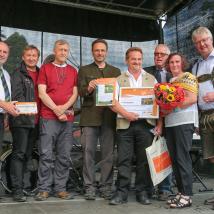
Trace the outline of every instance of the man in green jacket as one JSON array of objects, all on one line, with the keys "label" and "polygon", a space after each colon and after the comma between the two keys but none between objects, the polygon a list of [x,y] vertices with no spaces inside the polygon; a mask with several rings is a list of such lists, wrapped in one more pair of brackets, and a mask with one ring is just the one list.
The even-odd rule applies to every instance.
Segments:
[{"label": "man in green jacket", "polygon": [[102,39],[98,39],[92,42],[92,54],[95,61],[91,64],[81,67],[78,74],[78,90],[82,100],[80,120],[80,125],[82,128],[81,142],[83,146],[83,174],[85,190],[86,191],[85,196],[85,200],[95,200],[96,196],[95,175],[95,156],[98,140],[99,140],[101,152],[101,160],[100,164],[101,168],[100,189],[101,197],[104,197],[105,199],[109,199],[111,195],[111,190],[113,170],[113,154],[115,130],[115,124],[116,114],[111,111],[108,107],[96,107],[96,79],[103,78],[109,78],[116,77],[120,75],[120,70],[106,63],[106,58],[108,49],[108,45],[106,41]]}]

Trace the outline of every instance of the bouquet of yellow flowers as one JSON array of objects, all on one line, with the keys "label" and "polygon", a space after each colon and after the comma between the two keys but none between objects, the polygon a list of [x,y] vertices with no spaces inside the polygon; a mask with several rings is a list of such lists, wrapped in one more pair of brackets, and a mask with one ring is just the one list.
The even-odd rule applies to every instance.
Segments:
[{"label": "bouquet of yellow flowers", "polygon": [[168,112],[171,111],[177,107],[179,107],[182,103],[184,100],[184,92],[183,88],[177,85],[174,85],[170,83],[157,83],[154,88],[156,102],[160,107],[160,112],[161,116],[164,116],[164,112]]}]

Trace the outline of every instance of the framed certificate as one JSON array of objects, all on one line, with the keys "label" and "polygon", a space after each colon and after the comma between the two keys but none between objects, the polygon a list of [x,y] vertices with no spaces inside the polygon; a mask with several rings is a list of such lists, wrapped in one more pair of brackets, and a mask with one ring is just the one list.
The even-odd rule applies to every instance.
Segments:
[{"label": "framed certificate", "polygon": [[[119,99],[119,103],[129,112],[133,112],[138,114],[140,119],[141,118],[146,118],[155,119],[159,118],[159,107],[156,103],[155,98],[154,91],[153,87],[149,88],[148,87],[144,88],[135,88],[125,87],[121,87],[120,90]],[[119,118],[122,115],[118,115]]]},{"label": "framed certificate", "polygon": [[17,102],[15,103],[17,110],[18,110],[20,114],[36,114],[38,113],[37,104],[36,102]]},{"label": "framed certificate", "polygon": [[96,106],[110,106],[114,105],[116,96],[117,90],[116,91],[117,82],[116,78],[101,78],[96,80],[97,81],[96,94]]}]

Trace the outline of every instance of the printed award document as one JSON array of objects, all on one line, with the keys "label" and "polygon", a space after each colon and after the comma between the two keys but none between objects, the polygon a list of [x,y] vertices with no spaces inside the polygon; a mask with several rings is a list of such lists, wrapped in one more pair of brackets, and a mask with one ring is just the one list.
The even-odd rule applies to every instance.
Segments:
[{"label": "printed award document", "polygon": [[117,95],[117,91],[116,89],[117,85],[117,81],[116,78],[101,78],[96,80],[98,84],[97,83],[96,92],[96,106],[111,106],[115,104],[115,99]]},{"label": "printed award document", "polygon": [[[148,118],[155,119],[159,118],[159,106],[156,104],[153,87],[136,88],[122,87],[120,89],[119,99],[119,103],[129,112],[133,112],[138,114],[140,119],[141,118]],[[118,115],[118,117],[123,117],[120,115]]]},{"label": "printed award document", "polygon": [[18,110],[20,114],[37,114],[38,112],[37,107],[37,103],[35,102],[17,102],[15,103],[17,110],[18,108]]}]

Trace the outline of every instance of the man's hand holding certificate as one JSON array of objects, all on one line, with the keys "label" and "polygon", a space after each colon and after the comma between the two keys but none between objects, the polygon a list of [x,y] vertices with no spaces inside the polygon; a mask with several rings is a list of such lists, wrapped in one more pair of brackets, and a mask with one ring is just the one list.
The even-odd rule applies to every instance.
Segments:
[{"label": "man's hand holding certificate", "polygon": [[[155,119],[159,118],[159,108],[155,101],[154,91],[153,88],[133,88],[121,87],[120,90],[119,102],[124,109],[128,112],[132,112],[137,114],[138,116],[139,114],[139,118],[150,118]],[[119,114],[118,117],[122,117]]]},{"label": "man's hand holding certificate", "polygon": [[35,102],[16,102],[15,104],[18,112],[20,113],[18,114],[29,114],[29,115],[33,114],[37,114],[38,112],[37,107],[37,103]]},{"label": "man's hand holding certificate", "polygon": [[96,80],[96,106],[110,106],[114,105],[117,91],[116,90],[117,83],[116,78],[101,78]]}]

